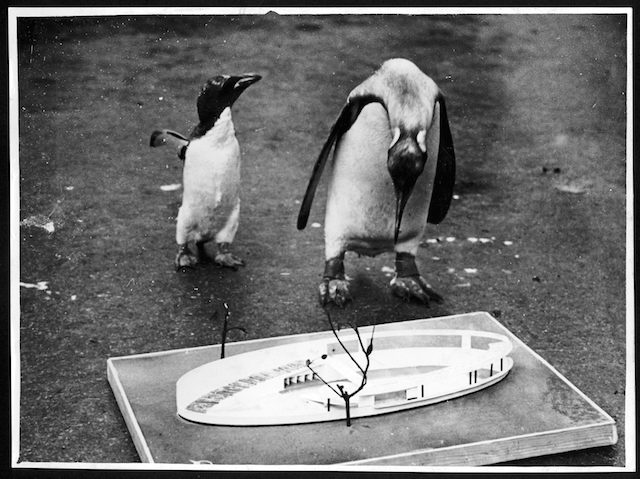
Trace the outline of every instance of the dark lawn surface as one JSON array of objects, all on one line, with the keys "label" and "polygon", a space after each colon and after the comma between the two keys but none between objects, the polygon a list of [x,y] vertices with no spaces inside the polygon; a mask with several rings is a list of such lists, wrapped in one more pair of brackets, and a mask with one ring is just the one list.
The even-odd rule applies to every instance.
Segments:
[{"label": "dark lawn surface", "polygon": [[[313,163],[348,92],[388,57],[412,58],[445,92],[458,161],[457,196],[444,223],[428,229],[417,262],[424,276],[447,300],[441,305],[424,306],[399,302],[389,294],[384,267],[393,267],[393,255],[347,260],[347,273],[354,278],[355,301],[335,316],[369,324],[487,310],[617,420],[620,439],[616,446],[528,461],[519,464],[624,465],[625,333],[626,18],[606,15],[509,16],[269,16],[130,17],[51,19],[19,19],[20,220],[28,220],[20,229],[20,280],[27,283],[48,282],[48,290],[21,288],[20,349],[21,384],[20,461],[135,462],[139,459],[105,376],[108,357],[219,343],[220,324],[210,319],[220,301],[229,303],[234,324],[243,326],[248,334],[233,332],[231,340],[261,338],[329,329],[316,295],[323,268],[323,229],[317,226],[298,233],[294,223]],[[149,149],[150,131],[167,127],[187,134],[196,122],[195,99],[201,84],[214,74],[250,71],[263,75],[263,80],[245,92],[234,107],[234,120],[243,155],[242,222],[233,248],[248,264],[237,272],[206,265],[181,274],[173,271],[175,222],[181,192],[161,190],[159,186],[181,182],[181,164],[171,149]],[[321,185],[308,223],[323,222],[325,190]],[[53,233],[36,225],[53,221]]]}]

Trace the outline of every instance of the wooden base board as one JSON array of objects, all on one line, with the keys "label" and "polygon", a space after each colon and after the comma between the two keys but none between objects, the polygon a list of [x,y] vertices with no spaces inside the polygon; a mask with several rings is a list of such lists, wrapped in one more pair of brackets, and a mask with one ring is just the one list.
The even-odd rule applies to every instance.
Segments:
[{"label": "wooden base board", "polygon": [[[390,414],[356,419],[350,428],[343,421],[287,426],[264,426],[242,427],[201,425],[184,420],[176,414],[175,385],[178,378],[191,369],[219,358],[220,346],[216,345],[113,358],[107,361],[108,379],[142,461],[153,463],[191,464],[200,462],[221,465],[305,465],[464,466],[491,464],[616,444],[617,434],[614,420],[546,362],[487,313],[479,312],[459,315],[378,325],[375,330],[384,331],[404,328],[427,329],[468,329],[505,334],[515,344],[511,355],[515,364],[507,378],[491,388],[450,401]],[[278,345],[332,337],[332,332],[324,332],[231,343],[226,344],[226,356]]]}]

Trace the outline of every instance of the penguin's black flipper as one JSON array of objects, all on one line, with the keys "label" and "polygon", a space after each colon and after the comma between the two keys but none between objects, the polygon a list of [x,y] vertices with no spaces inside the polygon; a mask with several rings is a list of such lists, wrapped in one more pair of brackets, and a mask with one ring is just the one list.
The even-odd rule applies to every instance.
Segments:
[{"label": "penguin's black flipper", "polygon": [[152,134],[150,140],[150,147],[157,147],[165,145],[170,144],[179,148],[186,146],[189,142],[189,140],[181,134],[174,131],[164,129],[166,130],[155,130]]},{"label": "penguin's black flipper", "polygon": [[309,217],[312,202],[323,171],[331,150],[343,134],[350,129],[355,122],[363,108],[368,104],[374,102],[378,102],[387,108],[380,97],[373,95],[362,95],[349,98],[332,127],[315,164],[300,209],[297,222],[297,227],[300,231],[305,228]]},{"label": "penguin's black flipper", "polygon": [[438,157],[434,182],[427,220],[429,223],[436,224],[440,223],[445,217],[447,213],[452,199],[455,180],[455,155],[452,137],[447,115],[444,97],[440,93],[436,99],[440,106],[440,135]]}]

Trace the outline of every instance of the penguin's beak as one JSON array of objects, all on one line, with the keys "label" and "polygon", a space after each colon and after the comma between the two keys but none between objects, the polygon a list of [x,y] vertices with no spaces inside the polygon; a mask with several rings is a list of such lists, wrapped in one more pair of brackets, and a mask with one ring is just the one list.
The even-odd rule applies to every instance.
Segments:
[{"label": "penguin's beak", "polygon": [[404,211],[418,178],[422,172],[426,163],[427,155],[421,151],[416,143],[408,138],[404,140],[401,139],[394,144],[389,151],[388,160],[388,169],[394,185],[396,200],[396,210],[394,232],[394,243],[397,243],[401,228],[401,224]]},{"label": "penguin's beak", "polygon": [[262,78],[261,75],[254,74],[250,73],[251,74],[245,74],[234,77],[235,81],[234,90],[241,92],[242,91],[251,85],[257,82]]},{"label": "penguin's beak", "polygon": [[248,74],[236,75],[228,77],[224,85],[224,93],[226,96],[228,106],[232,106],[246,88],[263,78],[259,75],[250,73]]},{"label": "penguin's beak", "polygon": [[397,243],[400,231],[403,214],[407,203],[410,197],[414,187],[416,178],[411,181],[406,181],[400,185],[396,185],[394,180],[396,199],[396,210],[394,232],[394,243]]},{"label": "penguin's beak", "polygon": [[394,232],[394,244],[397,243],[399,235],[402,218],[405,207],[410,195],[411,191],[406,192],[396,189],[396,210]]}]

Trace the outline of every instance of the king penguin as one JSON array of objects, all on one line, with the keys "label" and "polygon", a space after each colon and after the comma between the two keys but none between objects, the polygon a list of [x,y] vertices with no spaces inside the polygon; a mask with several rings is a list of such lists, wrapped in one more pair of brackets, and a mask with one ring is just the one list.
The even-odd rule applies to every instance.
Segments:
[{"label": "king penguin", "polygon": [[[243,260],[232,254],[230,249],[239,225],[240,199],[240,177],[241,155],[232,120],[231,107],[245,89],[262,78],[258,74],[244,74],[235,76],[219,75],[207,81],[201,90],[197,100],[197,109],[199,121],[189,138],[170,130],[156,130],[151,134],[150,147],[172,145],[178,149],[178,156],[184,161],[183,176],[183,195],[177,218],[176,237],[178,251],[175,261],[176,269],[193,266],[206,257],[204,244],[214,239],[218,247],[213,261],[220,266],[236,269],[244,264]],[[193,243],[197,248],[197,252],[192,250]]]},{"label": "king penguin", "polygon": [[421,239],[428,223],[437,224],[446,216],[452,199],[455,175],[455,153],[443,95],[436,83],[408,59],[396,58],[385,61],[372,75],[351,91],[316,161],[299,213],[297,227],[301,230],[306,226],[316,188],[334,145],[325,214],[325,271],[319,288],[321,304],[332,302],[341,306],[351,299],[348,279],[345,275],[344,258],[346,250],[360,255],[375,256],[384,252],[395,252],[395,273],[390,285],[392,292],[405,300],[414,299],[426,304],[431,300],[441,302],[443,298],[429,286],[419,272],[415,260]]}]

